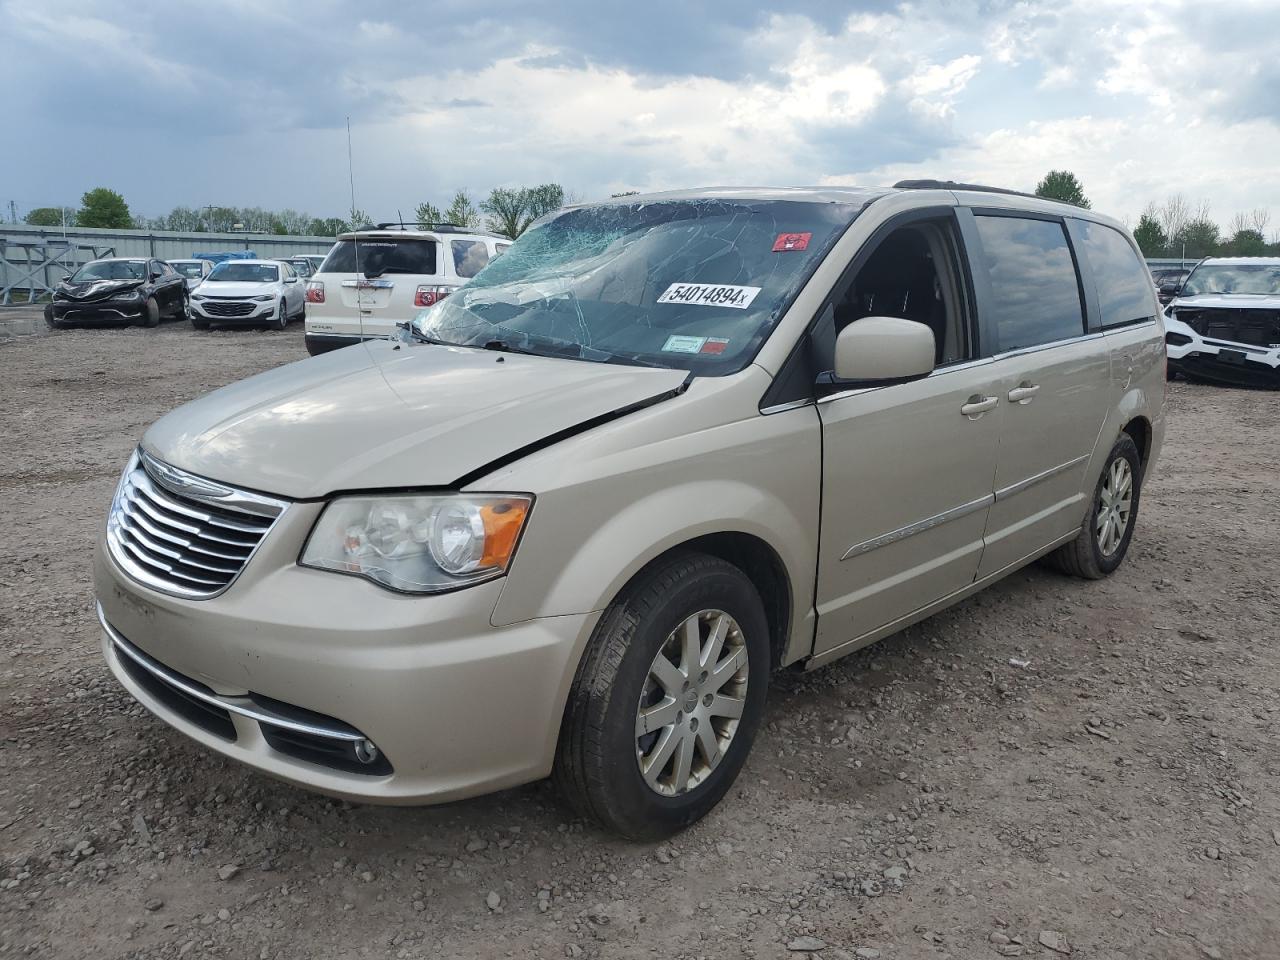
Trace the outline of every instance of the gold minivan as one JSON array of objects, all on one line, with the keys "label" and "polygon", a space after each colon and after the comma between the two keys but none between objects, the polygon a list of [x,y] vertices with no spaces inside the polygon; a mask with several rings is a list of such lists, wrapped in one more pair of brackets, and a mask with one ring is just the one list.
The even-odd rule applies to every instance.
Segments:
[{"label": "gold minivan", "polygon": [[784,666],[813,670],[948,606],[1041,556],[1075,576],[1103,577],[1121,565],[1135,528],[1141,488],[1163,440],[1165,349],[1156,295],[1131,235],[1114,219],[1010,191],[916,180],[893,188],[711,189],[626,197],[568,208],[539,221],[461,290],[424,311],[393,340],[363,343],[231,384],[172,412],[147,430],[120,479],[94,565],[105,656],[117,679],[154,714],[211,749],[292,783],[353,800],[413,804],[452,800],[552,776],[578,812],[629,838],[660,837],[698,820],[722,798],[743,766],[763,717],[771,672]]}]

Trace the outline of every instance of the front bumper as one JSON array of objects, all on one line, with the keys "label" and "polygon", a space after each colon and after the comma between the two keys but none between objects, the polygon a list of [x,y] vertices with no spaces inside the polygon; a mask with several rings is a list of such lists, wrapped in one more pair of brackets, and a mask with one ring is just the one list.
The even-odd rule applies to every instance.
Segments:
[{"label": "front bumper", "polygon": [[52,304],[53,315],[56,319],[68,322],[95,322],[132,321],[141,317],[144,311],[145,300],[141,299],[130,300],[110,299],[83,302],[79,301],[53,299]]},{"label": "front bumper", "polygon": [[[213,600],[183,600],[153,591],[125,575],[100,542],[95,557],[96,591],[104,625],[102,644],[111,671],[130,693],[157,716],[210,749],[293,784],[352,800],[407,804],[442,802],[497,790],[544,777],[550,773],[564,704],[579,658],[598,614],[546,618],[495,629],[490,622],[503,580],[428,598],[394,594],[361,580],[296,566],[297,546],[319,512],[320,504],[293,504],[230,589]],[[131,649],[169,673],[169,684],[187,681],[227,713],[210,719],[147,679]],[[310,724],[323,742],[311,752],[299,746],[283,719]],[[383,765],[351,763],[351,750],[357,737],[375,744]],[[322,747],[337,743],[336,761],[327,760]]]},{"label": "front bumper", "polygon": [[1261,387],[1280,389],[1280,347],[1265,347],[1222,340],[1204,338],[1185,322],[1165,317],[1166,347],[1170,371],[1183,373],[1189,376],[1227,385]]},{"label": "front bumper", "polygon": [[249,313],[242,316],[225,316],[206,308],[211,301],[203,301],[191,299],[189,306],[191,315],[218,324],[257,324],[278,318],[280,306],[274,301],[263,302],[230,300],[212,301],[214,303],[233,304],[248,302],[252,304],[253,310]]}]

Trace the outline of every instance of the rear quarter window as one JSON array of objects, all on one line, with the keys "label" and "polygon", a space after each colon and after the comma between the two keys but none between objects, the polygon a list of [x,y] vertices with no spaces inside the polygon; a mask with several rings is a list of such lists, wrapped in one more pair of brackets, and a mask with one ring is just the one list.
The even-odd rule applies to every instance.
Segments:
[{"label": "rear quarter window", "polygon": [[386,275],[434,275],[437,271],[437,244],[435,240],[424,238],[375,237],[366,239],[339,241],[330,252],[321,267],[323,273],[356,273]]},{"label": "rear quarter window", "polygon": [[1014,350],[1082,336],[1085,330],[1078,278],[1070,245],[1063,225],[1059,222],[1018,217],[977,215],[975,219],[982,249],[974,269],[987,272],[993,301],[985,307],[993,315],[1001,351]]},{"label": "rear quarter window", "polygon": [[488,248],[484,241],[476,240],[451,240],[450,242],[455,272],[459,277],[468,278],[474,277],[490,260]]},{"label": "rear quarter window", "polygon": [[1077,222],[1084,240],[1084,252],[1092,272],[1098,296],[1102,328],[1108,328],[1150,319],[1155,315],[1155,303],[1151,280],[1145,265],[1139,258],[1126,238],[1116,230],[1101,224],[1082,220]]}]

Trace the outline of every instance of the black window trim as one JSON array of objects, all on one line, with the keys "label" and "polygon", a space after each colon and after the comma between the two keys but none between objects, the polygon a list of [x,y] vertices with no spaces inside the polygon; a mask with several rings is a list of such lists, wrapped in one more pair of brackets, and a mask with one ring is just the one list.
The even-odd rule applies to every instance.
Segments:
[{"label": "black window trim", "polygon": [[[811,348],[812,338],[825,314],[834,307],[836,291],[842,291],[885,239],[898,229],[916,222],[949,220],[955,228],[956,256],[959,273],[962,321],[970,340],[971,356],[936,368],[931,376],[970,365],[986,358],[985,346],[988,341],[975,320],[978,316],[975,284],[964,230],[958,222],[959,207],[941,203],[900,212],[883,221],[859,247],[826,294],[761,398],[758,409],[763,413],[776,413],[816,403],[813,380],[803,376],[806,354]],[[833,399],[846,395],[842,392],[825,399]],[[872,205],[868,205],[859,216],[865,216]],[[792,382],[802,377],[804,382],[800,384]],[[794,395],[807,390],[804,396]]]},{"label": "black window trim", "polygon": [[1005,349],[1000,342],[998,330],[991,310],[983,310],[983,304],[994,304],[995,297],[990,285],[988,271],[970,270],[975,275],[979,322],[983,335],[983,342],[993,344],[996,348],[990,355],[1000,357],[1074,343],[1101,331],[1100,320],[1092,276],[1068,221],[1075,219],[1064,215],[1011,208],[1000,208],[971,205],[959,208],[961,224],[967,248],[973,258],[985,257],[985,250],[978,232],[976,218],[982,216],[1044,221],[1056,223],[1062,228],[1075,269],[1078,296],[1082,311],[1082,327],[1079,334],[1040,344]]}]

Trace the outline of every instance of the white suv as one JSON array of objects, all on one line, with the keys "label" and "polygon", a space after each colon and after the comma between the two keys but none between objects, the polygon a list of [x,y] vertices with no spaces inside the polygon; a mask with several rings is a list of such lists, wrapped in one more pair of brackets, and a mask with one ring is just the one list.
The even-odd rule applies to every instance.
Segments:
[{"label": "white suv", "polygon": [[508,248],[512,242],[499,235],[466,230],[456,226],[431,224],[431,229],[412,229],[423,225],[380,224],[374,229],[342,234],[306,288],[308,314],[305,327],[307,351],[314,355],[367,339],[392,337],[398,323],[406,323],[474,277],[487,263]]}]

